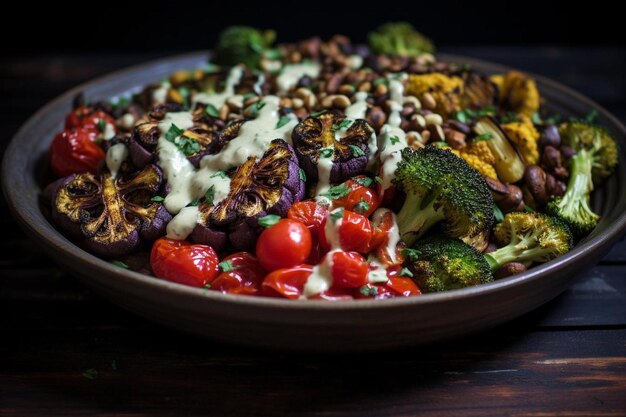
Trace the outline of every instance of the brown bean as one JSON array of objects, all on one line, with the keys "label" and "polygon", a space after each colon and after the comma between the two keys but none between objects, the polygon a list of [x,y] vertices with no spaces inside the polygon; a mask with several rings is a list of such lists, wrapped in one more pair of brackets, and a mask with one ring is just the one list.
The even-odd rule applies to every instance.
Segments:
[{"label": "brown bean", "polygon": [[542,168],[536,165],[531,165],[526,168],[524,175],[524,184],[532,195],[536,204],[539,206],[545,205],[549,201],[549,196],[546,190],[546,173]]},{"label": "brown bean", "polygon": [[[446,141],[452,148],[457,149],[462,148],[466,146],[466,135],[463,133],[453,129],[447,128],[443,128],[444,132]],[[456,144],[456,148],[454,145],[452,144]]]},{"label": "brown bean", "polygon": [[518,211],[521,202],[523,205],[523,195],[522,191],[519,187],[515,185],[509,184],[507,187],[507,192],[504,196],[498,203],[498,205],[504,213],[508,213],[514,211]]},{"label": "brown bean", "polygon": [[375,95],[380,96],[384,95],[388,93],[388,87],[384,84],[381,83],[377,85],[375,89]]},{"label": "brown bean", "polygon": [[494,279],[499,279],[518,274],[526,271],[527,270],[526,266],[521,263],[517,262],[510,262],[503,265],[495,271],[494,275]]},{"label": "brown bean", "polygon": [[338,91],[341,95],[342,94],[349,96],[351,95],[355,92],[355,88],[353,85],[349,84],[344,84],[342,85],[341,85]]},{"label": "brown bean", "polygon": [[[427,130],[431,133],[430,137],[435,141],[443,141],[445,138],[445,134],[442,127],[440,125],[436,124],[432,124],[427,126]],[[460,147],[464,147],[465,145],[465,141],[460,142],[459,140],[459,142],[455,142],[455,146],[456,145]],[[449,143],[449,144],[452,148],[452,144]],[[459,148],[455,148],[453,149],[457,149]]]},{"label": "brown bean", "polygon": [[373,106],[369,112],[366,118],[369,124],[373,126],[376,131],[380,131],[379,130],[385,123],[387,117],[382,108],[378,106]]},{"label": "brown bean", "polygon": [[499,201],[508,191],[507,185],[496,179],[486,177],[485,180],[489,189],[492,193],[494,200]]},{"label": "brown bean", "polygon": [[562,161],[560,151],[556,148],[549,145],[544,147],[543,151],[542,160],[543,164],[549,168],[549,170],[553,170],[555,168],[562,166]]},{"label": "brown bean", "polygon": [[467,125],[456,120],[448,120],[447,122],[450,128],[461,132],[467,135],[471,132],[471,128]]},{"label": "brown bean", "polygon": [[367,81],[365,81],[358,85],[358,91],[367,92],[369,92],[370,91],[372,86],[371,82]]},{"label": "brown bean", "polygon": [[432,94],[426,92],[421,95],[420,99],[422,104],[426,109],[433,110],[435,109],[437,104]]},{"label": "brown bean", "polygon": [[342,81],[343,77],[343,75],[339,73],[336,73],[331,76],[327,82],[326,87],[326,92],[329,94],[336,94],[338,91]]}]

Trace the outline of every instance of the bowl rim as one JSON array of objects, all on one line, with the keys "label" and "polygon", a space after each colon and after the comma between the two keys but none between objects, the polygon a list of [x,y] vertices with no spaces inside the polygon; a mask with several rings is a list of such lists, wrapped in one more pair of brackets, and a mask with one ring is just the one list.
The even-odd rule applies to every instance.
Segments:
[{"label": "bowl rim", "polygon": [[[617,240],[626,229],[626,210],[618,215],[614,222],[608,224],[602,234],[585,239],[567,254],[517,275],[470,287],[438,293],[429,293],[414,297],[402,297],[380,300],[372,299],[349,300],[338,302],[330,302],[322,300],[301,300],[233,295],[175,283],[119,267],[82,249],[67,238],[47,220],[37,205],[32,212],[18,209],[31,203],[24,194],[11,187],[10,180],[23,169],[30,158],[14,158],[20,150],[19,138],[25,135],[40,118],[63,102],[94,85],[101,84],[132,73],[172,62],[210,56],[210,51],[196,51],[152,60],[111,72],[80,84],[63,93],[43,106],[24,122],[12,138],[5,152],[2,163],[2,189],[10,211],[30,237],[54,252],[61,253],[83,265],[116,277],[119,281],[113,284],[118,287],[127,284],[138,284],[157,291],[170,292],[199,301],[225,303],[247,307],[275,308],[292,310],[330,312],[335,311],[386,310],[410,306],[435,304],[494,294],[522,284],[528,284],[553,273],[575,258],[600,250]],[[525,71],[539,82],[596,110],[613,124],[618,133],[626,137],[626,127],[613,115],[599,104],[568,87],[542,76]],[[460,55],[440,53],[436,55],[444,61],[467,63],[471,65],[488,66],[499,71],[510,71],[511,67]],[[616,206],[626,204],[626,194],[621,194],[616,202]],[[33,227],[42,220],[46,227]],[[25,162],[19,166],[18,161]]]}]

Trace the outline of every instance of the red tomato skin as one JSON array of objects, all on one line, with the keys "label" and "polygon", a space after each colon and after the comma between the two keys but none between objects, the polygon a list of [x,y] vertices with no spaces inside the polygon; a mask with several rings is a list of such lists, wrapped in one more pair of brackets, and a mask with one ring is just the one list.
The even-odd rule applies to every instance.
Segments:
[{"label": "red tomato skin", "polygon": [[98,124],[101,119],[115,127],[115,120],[108,114],[102,111],[96,110],[87,106],[82,106],[73,110],[66,116],[65,123],[65,129],[69,129],[83,127],[91,129],[97,129]]},{"label": "red tomato skin", "polygon": [[[367,187],[361,187],[351,192],[347,197],[345,208],[358,214],[368,217],[380,206],[380,200],[376,191]],[[367,211],[358,211],[362,209],[360,203],[367,203],[368,207]]]},{"label": "red tomato skin", "polygon": [[230,271],[220,273],[214,280],[210,282],[211,289],[225,293],[245,295],[260,295],[261,289],[261,284],[266,272],[255,257],[251,253],[245,252],[239,252],[230,255],[223,259],[223,262],[228,261],[234,269]]},{"label": "red tomato skin", "polygon": [[325,207],[318,204],[312,200],[305,200],[293,204],[288,211],[287,217],[305,224],[310,231],[312,235],[316,236],[324,220],[328,214],[328,209]]},{"label": "red tomato skin", "polygon": [[304,287],[313,270],[313,266],[304,264],[293,267],[275,270],[268,274],[264,279],[262,285],[262,289],[263,295],[270,297],[279,297],[291,299],[298,299],[303,293]]},{"label": "red tomato skin", "polygon": [[262,267],[269,271],[292,267],[303,263],[310,256],[312,245],[312,240],[310,231],[303,223],[290,219],[281,219],[280,221],[263,231],[257,241],[256,248],[256,254]]},{"label": "red tomato skin", "polygon": [[210,283],[217,275],[219,271],[218,265],[219,261],[216,253],[210,246],[195,244],[193,245],[185,241],[179,241],[166,238],[160,238],[153,245],[151,253],[150,261],[152,269],[157,277],[170,281],[196,287],[202,287]]},{"label": "red tomato skin", "polygon": [[[371,222],[365,216],[346,210],[338,229],[339,239],[339,244],[344,251],[354,251],[366,254],[370,252],[370,245],[373,235]],[[325,234],[325,226],[328,219],[325,219],[319,234],[319,240],[321,245],[326,251],[330,250],[330,244],[327,242]]]},{"label": "red tomato skin", "polygon": [[357,288],[368,283],[368,266],[364,257],[355,252],[344,252],[340,251],[328,255],[332,256],[332,267],[331,267],[333,282],[332,289]]},{"label": "red tomato skin", "polygon": [[76,173],[89,173],[96,174],[99,166],[106,156],[105,152],[93,141],[95,137],[92,131],[80,129],[74,130],[66,130],[56,135],[50,147],[50,160],[51,168],[54,174],[59,177],[64,177]]}]

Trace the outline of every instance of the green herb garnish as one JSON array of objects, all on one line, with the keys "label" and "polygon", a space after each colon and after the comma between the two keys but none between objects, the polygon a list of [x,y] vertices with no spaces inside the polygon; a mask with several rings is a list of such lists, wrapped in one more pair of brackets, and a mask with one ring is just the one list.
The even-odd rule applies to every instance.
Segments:
[{"label": "green herb garnish", "polygon": [[341,121],[341,122],[337,124],[333,124],[331,128],[333,132],[335,132],[342,129],[347,128],[352,124],[352,120],[346,118]]},{"label": "green herb garnish", "polygon": [[96,126],[97,128],[100,132],[104,132],[106,127],[106,122],[104,119],[100,118],[98,121]]},{"label": "green herb garnish", "polygon": [[406,248],[402,250],[402,252],[403,256],[413,261],[417,261],[421,255],[421,251],[414,249],[410,248]]},{"label": "green herb garnish", "polygon": [[115,261],[110,262],[114,265],[121,268],[128,269],[129,269],[129,266],[125,263],[121,261],[117,260],[113,260]]},{"label": "green herb garnish", "polygon": [[321,115],[327,112],[329,110],[320,110],[322,111],[318,111],[310,114],[309,117],[316,117]]},{"label": "green herb garnish", "polygon": [[320,151],[320,156],[324,158],[329,158],[333,156],[334,150],[331,148],[325,148]]},{"label": "green herb garnish", "polygon": [[239,266],[234,266],[231,260],[226,260],[224,261],[223,261],[218,264],[220,268],[223,272],[230,272],[235,270],[239,268]]},{"label": "green herb garnish", "polygon": [[155,196],[151,198],[151,201],[156,202],[162,202],[166,199],[162,196]]},{"label": "green herb garnish", "polygon": [[210,178],[218,178],[218,177],[223,179],[227,178],[227,176],[225,172],[220,170],[221,171],[216,171],[215,173],[210,176]]},{"label": "green herb garnish", "polygon": [[390,139],[391,144],[394,145],[398,144],[400,140],[398,136],[391,136]]},{"label": "green herb garnish", "polygon": [[364,151],[355,145],[348,145],[351,150],[354,157],[360,157],[365,155]]},{"label": "green herb garnish", "polygon": [[486,132],[482,134],[477,136],[474,138],[474,142],[477,142],[489,140],[493,139],[493,134],[490,132]]},{"label": "green herb garnish", "polygon": [[359,288],[359,292],[363,295],[366,296],[374,296],[378,294],[378,290],[377,287],[373,286],[364,285]]},{"label": "green herb garnish", "polygon": [[409,268],[403,267],[399,274],[400,276],[404,276],[413,277],[413,273],[408,269]]},{"label": "green herb garnish", "polygon": [[352,179],[354,180],[354,181],[365,187],[370,187],[372,183],[372,179],[368,177],[357,177]]},{"label": "green herb garnish", "polygon": [[504,219],[504,215],[503,213],[497,204],[494,203],[493,206],[494,217],[497,223],[499,223],[503,221]]},{"label": "green herb garnish", "polygon": [[291,118],[285,115],[280,117],[276,125],[276,129],[278,129],[284,126],[290,122],[291,120]]},{"label": "green herb garnish", "polygon": [[219,118],[219,111],[215,106],[211,104],[207,104],[205,110],[206,113],[210,116],[214,118]]},{"label": "green herb garnish", "polygon": [[214,204],[215,192],[215,186],[213,185],[211,185],[204,195],[206,203],[210,205],[212,205]]},{"label": "green herb garnish", "polygon": [[179,128],[174,124],[172,123],[165,135],[166,140],[170,141],[170,142],[174,143],[175,139],[184,133],[184,130]]},{"label": "green herb garnish", "polygon": [[344,217],[344,208],[342,207],[334,210],[330,213],[330,217],[333,222],[334,223],[335,223]]},{"label": "green herb garnish", "polygon": [[259,218],[258,221],[259,225],[260,225],[265,228],[268,228],[280,221],[281,217],[277,215],[270,214]]},{"label": "green herb garnish", "polygon": [[364,200],[361,200],[361,201],[353,206],[353,211],[354,211],[360,214],[363,214],[368,212],[370,208],[370,204]]},{"label": "green herb garnish", "polygon": [[326,197],[331,200],[335,200],[343,197],[349,194],[353,190],[344,183],[342,184],[335,186],[329,188],[327,192],[321,193],[321,197],[322,196]]},{"label": "green herb garnish", "polygon": [[299,176],[300,180],[306,182],[307,179],[305,171],[301,168],[299,168]]}]

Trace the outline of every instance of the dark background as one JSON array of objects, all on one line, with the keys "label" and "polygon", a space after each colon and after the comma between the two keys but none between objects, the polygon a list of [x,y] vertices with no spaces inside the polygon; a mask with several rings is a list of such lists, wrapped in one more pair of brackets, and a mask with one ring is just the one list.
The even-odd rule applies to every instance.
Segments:
[{"label": "dark background", "polygon": [[[442,47],[478,44],[501,45],[535,45],[539,44],[580,45],[624,45],[624,16],[606,1],[590,1],[586,7],[576,7],[570,2],[560,2],[528,0],[515,2],[497,1],[466,2],[444,1],[416,2],[380,0],[369,2],[374,6],[364,6],[365,2],[327,2],[306,0],[251,3],[247,6],[238,1],[229,0],[196,2],[184,1],[166,1],[145,3],[114,1],[83,3],[79,6],[62,5],[57,2],[44,2],[37,6],[25,1],[12,4],[13,12],[5,15],[5,19],[18,19],[21,23],[18,31],[11,25],[3,25],[3,50],[9,54],[62,52],[131,51],[143,52],[208,49],[215,42],[217,34],[223,27],[234,24],[244,24],[276,29],[280,41],[287,42],[316,35],[326,39],[335,33],[343,33],[358,42],[364,42],[368,31],[385,21],[408,20]],[[21,33],[32,35],[33,41],[22,41]],[[83,13],[83,18],[70,17]]]}]

